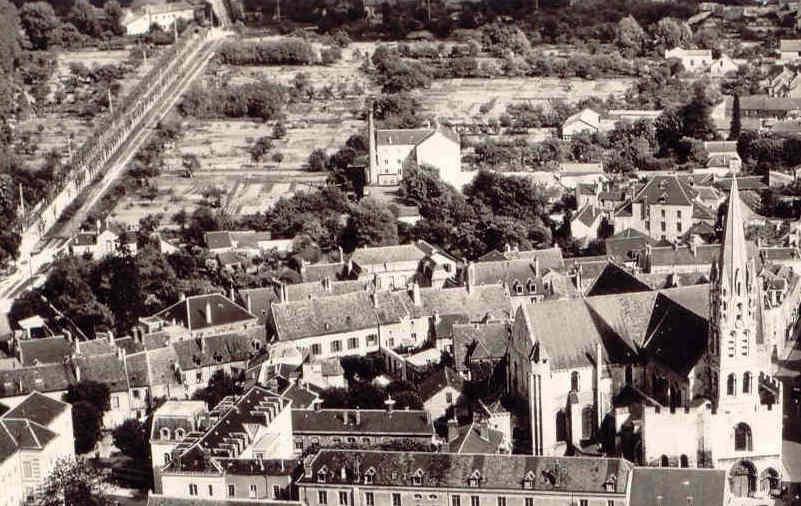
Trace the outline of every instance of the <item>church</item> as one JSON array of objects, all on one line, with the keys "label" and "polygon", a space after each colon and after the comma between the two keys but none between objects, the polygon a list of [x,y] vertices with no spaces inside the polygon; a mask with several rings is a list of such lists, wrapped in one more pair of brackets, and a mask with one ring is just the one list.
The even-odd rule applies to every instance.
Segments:
[{"label": "church", "polygon": [[615,454],[646,466],[713,468],[727,471],[731,493],[739,497],[768,497],[780,488],[782,472],[782,385],[771,373],[772,344],[764,337],[763,326],[764,294],[754,258],[749,258],[736,179],[732,184],[722,247],[707,284],[524,305],[517,310],[509,342],[507,386],[510,393],[526,401],[531,429],[532,450],[535,455],[575,455]]}]

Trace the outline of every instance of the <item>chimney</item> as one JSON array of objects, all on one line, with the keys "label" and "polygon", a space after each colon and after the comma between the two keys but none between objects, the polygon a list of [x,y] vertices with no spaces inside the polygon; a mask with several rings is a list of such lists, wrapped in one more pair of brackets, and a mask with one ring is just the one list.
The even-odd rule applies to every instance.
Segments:
[{"label": "chimney", "polygon": [[211,325],[213,321],[211,307],[210,301],[207,298],[205,306],[205,313],[206,323],[207,325]]},{"label": "chimney", "polygon": [[108,330],[107,333],[107,337],[109,344],[114,345],[115,342],[113,332],[110,330]]},{"label": "chimney", "polygon": [[118,360],[122,361],[125,359],[126,353],[125,349],[120,347],[116,347],[116,352]]},{"label": "chimney", "polygon": [[457,419],[455,417],[448,420],[447,425],[447,442],[449,443],[459,438],[459,428]]},{"label": "chimney", "polygon": [[312,468],[313,457],[312,455],[308,455],[304,460],[304,475],[307,479],[311,479],[313,476],[313,466]]},{"label": "chimney", "polygon": [[80,366],[76,363],[75,363],[73,359],[73,370],[76,380],[76,382],[81,382],[81,373]]},{"label": "chimney", "polygon": [[[63,333],[66,340],[71,343],[73,342],[73,340],[71,332],[68,330],[64,330]],[[77,347],[77,342],[76,345]]]},{"label": "chimney", "polygon": [[504,248],[504,253],[507,254],[511,253],[512,249],[510,244],[507,242],[506,241]]},{"label": "chimney", "polygon": [[247,311],[252,313],[252,298],[250,293],[246,291],[245,295],[245,299],[246,307]]},{"label": "chimney", "polygon": [[315,398],[312,402],[313,409],[315,412],[319,412],[322,408],[322,406],[323,400],[319,398]]},{"label": "chimney", "polygon": [[378,304],[377,295],[375,291],[374,290],[371,294],[370,292],[370,298],[374,309],[376,309],[378,308]]},{"label": "chimney", "polygon": [[439,311],[437,311],[435,310],[433,314],[433,320],[435,325],[437,325],[440,323],[441,317]]},{"label": "chimney", "polygon": [[422,302],[421,297],[419,284],[414,280],[411,287],[411,295],[413,302],[414,306],[422,306]]},{"label": "chimney", "polygon": [[540,261],[539,256],[536,256],[534,260],[534,267],[535,275],[538,279],[540,276]]},{"label": "chimney", "polygon": [[360,413],[360,409],[357,405],[355,412],[355,426],[360,426],[361,417]]},{"label": "chimney", "polygon": [[339,263],[342,264],[344,263],[344,257],[343,250],[341,246],[337,246],[339,257]]},{"label": "chimney", "polygon": [[390,397],[392,396],[388,396],[387,400],[385,402],[386,408],[388,413],[391,413],[393,410],[394,404],[397,402]]},{"label": "chimney", "polygon": [[186,299],[186,296],[184,292],[181,292],[179,298],[182,301]]},{"label": "chimney", "polygon": [[697,243],[696,245],[697,235],[693,234],[690,239],[689,244],[689,248],[692,255],[692,256],[696,256],[697,252]]},{"label": "chimney", "polygon": [[235,301],[235,290],[233,284],[230,288],[230,295],[229,297],[231,301]]},{"label": "chimney", "polygon": [[465,283],[468,293],[470,293],[472,287],[475,280],[475,266],[473,262],[469,262],[467,265],[466,270]]},{"label": "chimney", "polygon": [[282,303],[286,303],[287,301],[287,294],[286,287],[284,282],[279,281],[279,302]]},{"label": "chimney", "polygon": [[100,219],[98,218],[96,221],[96,227],[97,233],[100,233],[102,229],[102,223]]},{"label": "chimney", "polygon": [[348,425],[349,417],[349,411],[347,410],[343,410],[343,425]]}]

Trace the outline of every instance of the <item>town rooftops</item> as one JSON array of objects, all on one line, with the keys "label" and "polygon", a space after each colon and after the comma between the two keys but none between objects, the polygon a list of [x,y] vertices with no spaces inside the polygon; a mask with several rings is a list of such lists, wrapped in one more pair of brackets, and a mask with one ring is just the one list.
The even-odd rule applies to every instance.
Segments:
[{"label": "town rooftops", "polygon": [[437,369],[423,379],[419,386],[419,392],[423,401],[427,401],[446,387],[450,387],[461,392],[464,386],[464,379],[452,368],[446,366]]},{"label": "town rooftops", "polygon": [[583,224],[588,227],[592,227],[595,222],[603,213],[601,209],[596,207],[590,203],[587,203],[576,215],[573,219],[574,221],[578,220]]},{"label": "town rooftops", "polygon": [[376,130],[376,145],[409,145],[416,146],[435,133],[433,129],[396,129],[390,130]]},{"label": "town rooftops", "polygon": [[206,245],[209,250],[233,248],[234,249],[238,248],[259,249],[262,242],[270,241],[272,237],[270,232],[244,231],[216,231],[212,232],[207,232],[204,234]]},{"label": "town rooftops", "polygon": [[586,108],[570,116],[564,121],[563,128],[575,123],[582,123],[594,128],[598,128],[599,124],[600,115],[592,109]]},{"label": "town rooftops", "polygon": [[345,268],[345,264],[341,262],[336,262],[332,263],[320,263],[303,265],[301,269],[301,276],[304,282],[310,282],[315,281],[320,282],[326,279],[335,280],[341,279],[344,274]]},{"label": "town rooftops", "polygon": [[375,436],[389,435],[429,436],[435,432],[425,410],[397,410],[393,411],[379,410],[325,409],[320,410],[298,409],[292,409],[292,424],[293,433],[300,434],[346,434],[371,435]]},{"label": "town rooftops", "polygon": [[503,251],[493,250],[480,257],[476,262],[487,262],[511,260],[526,259],[532,260],[539,259],[541,269],[554,269],[559,270],[564,268],[564,260],[561,249],[557,246],[550,248],[520,251],[507,246]]},{"label": "town rooftops", "polygon": [[359,291],[329,297],[315,298],[280,304],[272,304],[271,309],[276,332],[279,339],[283,341],[336,333],[356,331],[378,326],[370,295],[363,291]]},{"label": "town rooftops", "polygon": [[12,397],[37,391],[42,392],[50,392],[65,391],[69,385],[76,382],[73,370],[69,364],[59,363],[14,369],[0,370],[0,397]]},{"label": "town rooftops", "polygon": [[324,297],[343,294],[363,290],[366,288],[366,282],[361,280],[350,280],[334,281],[326,279],[320,281],[315,281],[285,285],[285,289],[286,297],[289,302],[308,299],[316,297]]},{"label": "town rooftops", "polygon": [[468,358],[472,360],[493,360],[501,358],[505,355],[509,328],[506,323],[489,323],[485,324],[458,324],[453,326],[453,350],[455,366],[460,369],[468,365]]},{"label": "town rooftops", "polygon": [[190,296],[157,313],[155,317],[167,322],[174,321],[190,331],[194,331],[210,327],[238,323],[243,323],[257,320],[255,316],[219,293]]},{"label": "town rooftops", "polygon": [[69,404],[49,397],[38,392],[33,392],[26,397],[22,402],[12,409],[5,413],[5,418],[24,419],[28,419],[43,426],[47,426],[62,413],[69,409]]},{"label": "town rooftops", "polygon": [[776,112],[784,112],[801,109],[801,98],[781,97],[773,97],[766,95],[751,95],[740,97],[740,106],[741,110],[746,110]]},{"label": "town rooftops", "polygon": [[69,339],[63,336],[53,336],[44,338],[24,340],[19,341],[19,355],[23,366],[30,366],[42,364],[62,363],[64,359],[72,354],[73,346]]},{"label": "town rooftops", "polygon": [[205,401],[168,400],[160,407],[156,411],[153,415],[153,419],[151,427],[150,438],[153,441],[170,441],[181,440],[183,436],[187,435],[195,429],[195,423],[197,418],[206,412]]},{"label": "town rooftops", "polygon": [[422,248],[416,243],[378,247],[370,247],[360,248],[354,251],[351,257],[351,261],[358,266],[379,265],[390,264],[398,262],[419,262],[431,253],[435,248]]},{"label": "town rooftops", "polygon": [[257,327],[240,332],[222,334],[182,340],[171,344],[182,371],[186,371],[206,367],[219,367],[225,364],[247,361],[254,354],[265,346],[263,329]]},{"label": "town rooftops", "polygon": [[476,490],[471,484],[471,478],[479,489],[512,490],[560,491],[566,493],[602,493],[605,489],[611,494],[625,494],[628,480],[633,466],[623,459],[572,457],[541,457],[517,455],[492,455],[336,450],[322,449],[310,464],[311,476],[305,474],[300,480],[301,484],[312,483],[320,487],[320,480],[333,485],[350,484],[357,481],[356,472],[358,467],[362,480],[366,473],[370,475],[376,486],[440,488]]},{"label": "town rooftops", "polygon": [[779,42],[779,52],[797,52],[801,51],[801,39],[781,39]]},{"label": "town rooftops", "polygon": [[271,499],[266,499],[206,498],[193,497],[189,498],[184,498],[160,495],[151,493],[148,497],[147,506],[303,506],[304,503],[293,501],[287,501]]},{"label": "town rooftops", "polygon": [[650,506],[657,504],[664,506],[687,506],[687,504],[695,504],[707,506],[721,506],[725,504],[726,479],[726,471],[708,469],[634,467],[629,502],[629,506]]},{"label": "town rooftops", "polygon": [[450,453],[465,454],[497,454],[504,441],[504,434],[485,425],[478,423],[472,422],[459,428],[459,436],[448,444]]},{"label": "town rooftops", "polygon": [[671,205],[684,206],[691,206],[696,193],[688,183],[682,180],[677,176],[655,176],[646,183],[646,185],[637,192],[634,198],[634,202],[643,202],[649,204]]}]

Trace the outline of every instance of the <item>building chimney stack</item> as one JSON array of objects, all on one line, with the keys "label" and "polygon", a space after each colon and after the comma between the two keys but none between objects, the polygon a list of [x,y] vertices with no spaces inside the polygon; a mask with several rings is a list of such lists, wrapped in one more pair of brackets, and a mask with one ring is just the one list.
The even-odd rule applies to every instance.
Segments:
[{"label": "building chimney stack", "polygon": [[411,293],[414,306],[422,306],[422,301],[421,297],[419,284],[415,281],[413,281],[411,289]]},{"label": "building chimney stack", "polygon": [[360,426],[361,417],[360,413],[360,409],[357,405],[355,412],[355,426]]},{"label": "building chimney stack", "polygon": [[211,325],[213,320],[212,315],[211,305],[209,300],[207,298],[205,306],[205,313],[206,323],[207,325]]}]

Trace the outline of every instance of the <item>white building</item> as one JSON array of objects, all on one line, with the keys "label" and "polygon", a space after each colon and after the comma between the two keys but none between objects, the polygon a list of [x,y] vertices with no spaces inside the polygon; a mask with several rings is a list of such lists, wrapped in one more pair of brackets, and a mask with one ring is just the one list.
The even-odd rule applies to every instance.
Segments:
[{"label": "white building", "polygon": [[562,139],[569,142],[575,134],[584,133],[598,133],[600,126],[600,115],[591,109],[587,108],[568,117],[562,125]]},{"label": "white building", "polygon": [[711,50],[688,50],[678,47],[665,51],[665,59],[674,58],[678,58],[681,62],[685,70],[691,72],[695,72],[703,70],[713,63],[712,52]]},{"label": "white building", "polygon": [[180,19],[187,21],[191,21],[195,19],[195,15],[196,7],[186,2],[178,1],[180,2],[151,5],[147,5],[135,11],[129,11],[120,24],[125,28],[127,35],[140,35],[148,32],[152,25],[156,24],[164,30],[172,29],[175,22]]},{"label": "white building", "polygon": [[428,165],[438,169],[440,178],[444,181],[453,184],[461,181],[461,147],[459,135],[449,128],[438,124],[434,128],[387,130],[375,130],[373,118],[371,113],[368,119],[369,147],[369,158],[366,177],[367,184],[371,185],[390,186],[399,184],[406,167]]}]

